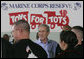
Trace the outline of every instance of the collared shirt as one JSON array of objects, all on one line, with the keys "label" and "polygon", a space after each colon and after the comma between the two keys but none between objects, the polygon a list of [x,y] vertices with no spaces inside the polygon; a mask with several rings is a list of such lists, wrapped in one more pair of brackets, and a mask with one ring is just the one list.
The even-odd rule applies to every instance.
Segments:
[{"label": "collared shirt", "polygon": [[42,43],[40,39],[39,39],[34,42],[38,44],[46,51],[46,52],[48,56],[48,58],[53,58],[57,55],[55,55],[56,49],[58,43],[56,41],[50,40],[48,39],[46,43],[44,45],[43,41]]}]

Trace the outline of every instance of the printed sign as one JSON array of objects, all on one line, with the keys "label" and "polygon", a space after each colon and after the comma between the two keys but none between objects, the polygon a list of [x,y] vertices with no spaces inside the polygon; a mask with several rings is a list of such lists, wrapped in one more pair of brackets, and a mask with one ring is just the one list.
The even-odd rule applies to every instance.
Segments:
[{"label": "printed sign", "polygon": [[44,1],[38,2],[40,1],[35,1],[27,2],[29,1],[24,1],[24,3],[21,1],[1,1],[1,32],[7,32],[11,31],[11,25],[15,22],[22,19],[27,21],[30,25],[31,29],[31,32],[37,32],[38,30],[38,26],[41,24],[45,24],[49,25],[51,32],[59,32],[61,31],[63,26],[68,25],[72,27],[72,26],[76,26],[78,25],[83,27],[83,1],[69,1],[71,2],[65,1]]},{"label": "printed sign", "polygon": [[20,12],[16,13],[9,13],[10,18],[9,16],[10,20],[10,25],[11,25],[15,22],[22,19],[28,21],[28,12]]}]

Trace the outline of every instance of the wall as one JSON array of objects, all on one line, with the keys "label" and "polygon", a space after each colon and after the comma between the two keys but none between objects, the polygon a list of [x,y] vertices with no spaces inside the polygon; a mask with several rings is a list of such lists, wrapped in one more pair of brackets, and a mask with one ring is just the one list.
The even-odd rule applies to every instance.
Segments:
[{"label": "wall", "polygon": [[[60,32],[51,32],[48,37],[50,39],[55,41],[59,43],[59,38]],[[34,41],[36,40],[36,32],[31,32],[30,35],[31,40]],[[11,42],[12,40],[12,36],[10,32],[2,32],[1,35],[2,38],[4,34],[7,34],[11,36],[10,39]]]},{"label": "wall", "polygon": [[3,33],[9,33],[7,34],[11,35],[10,33],[12,30],[12,24],[18,20],[23,19],[25,20],[30,24],[31,28],[31,33],[30,35],[31,39],[35,40],[35,35],[38,30],[38,26],[43,23],[44,24],[46,24],[50,26],[51,34],[50,32],[49,38],[50,38],[58,42],[59,42],[59,34],[62,30],[62,26],[68,25],[72,26],[70,27],[76,26],[78,25],[83,27],[83,1],[39,1],[41,2],[37,1],[1,1],[1,38],[3,35]]}]

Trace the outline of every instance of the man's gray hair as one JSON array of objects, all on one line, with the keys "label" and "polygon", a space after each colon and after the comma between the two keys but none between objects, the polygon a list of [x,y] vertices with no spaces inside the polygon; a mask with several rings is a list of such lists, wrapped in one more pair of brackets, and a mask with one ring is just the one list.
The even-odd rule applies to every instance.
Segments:
[{"label": "man's gray hair", "polygon": [[28,22],[24,20],[19,20],[12,25],[15,25],[19,28],[21,28],[29,31],[30,33],[30,26]]},{"label": "man's gray hair", "polygon": [[73,28],[72,26],[72,31],[73,29],[77,32],[75,33],[79,33],[81,38],[83,38],[83,27],[81,26],[74,26]]},{"label": "man's gray hair", "polygon": [[38,27],[46,27],[47,32],[50,32],[50,27],[46,24],[42,24]]}]

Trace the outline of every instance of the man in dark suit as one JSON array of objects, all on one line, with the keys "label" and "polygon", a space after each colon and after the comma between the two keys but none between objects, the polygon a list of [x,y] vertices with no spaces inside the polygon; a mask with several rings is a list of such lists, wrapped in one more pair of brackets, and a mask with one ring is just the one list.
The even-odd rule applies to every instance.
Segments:
[{"label": "man in dark suit", "polygon": [[72,29],[72,31],[76,34],[78,42],[76,46],[75,47],[77,51],[81,52],[81,53],[83,57],[83,27],[79,26],[73,26]]},{"label": "man in dark suit", "polygon": [[[13,52],[12,51],[13,58],[27,58],[30,56],[28,55],[32,53],[31,52],[38,58],[47,58],[47,54],[43,48],[37,44],[31,41],[30,38],[30,26],[27,21],[23,20],[20,20],[16,22],[13,24],[12,33],[12,34],[14,38],[13,50],[12,48]],[[27,47],[29,47],[29,51],[27,51]]]}]

